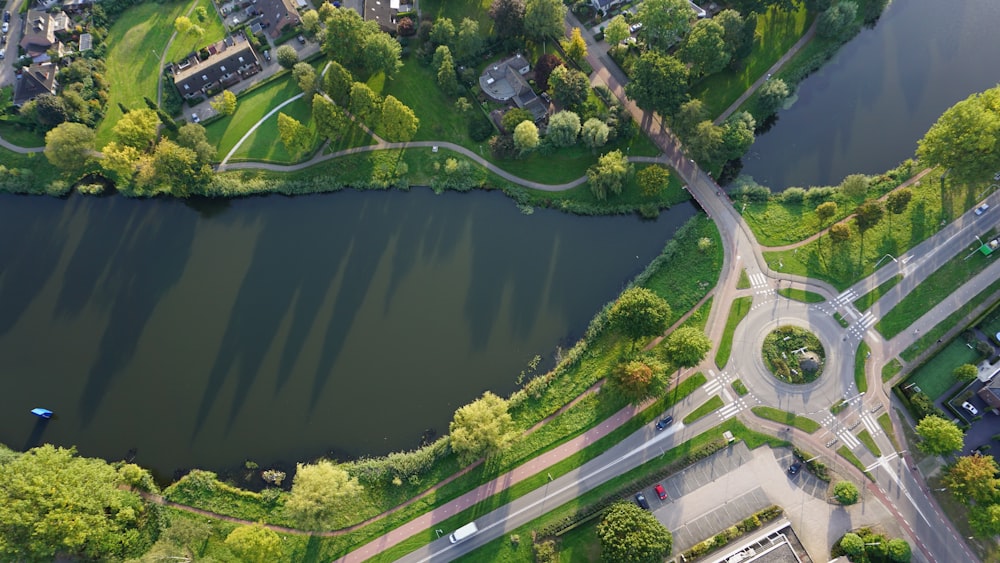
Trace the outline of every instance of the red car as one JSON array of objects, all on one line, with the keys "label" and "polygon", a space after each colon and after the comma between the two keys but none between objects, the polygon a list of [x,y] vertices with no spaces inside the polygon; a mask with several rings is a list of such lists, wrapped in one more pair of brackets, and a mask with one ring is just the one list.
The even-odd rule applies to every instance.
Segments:
[{"label": "red car", "polygon": [[656,493],[660,500],[664,500],[667,498],[667,494],[662,484],[657,484],[654,488],[654,492]]}]

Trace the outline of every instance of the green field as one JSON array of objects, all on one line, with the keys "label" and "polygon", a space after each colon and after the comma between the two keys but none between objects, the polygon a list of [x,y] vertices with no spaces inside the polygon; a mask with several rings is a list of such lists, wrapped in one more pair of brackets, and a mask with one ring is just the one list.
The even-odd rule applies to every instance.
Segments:
[{"label": "green field", "polygon": [[715,411],[724,406],[724,402],[718,395],[714,395],[707,401],[698,407],[682,419],[684,424],[689,424]]},{"label": "green field", "polygon": [[[279,163],[291,163],[306,159],[313,153],[320,141],[315,134],[315,127],[311,117],[311,103],[303,97],[285,106],[262,123],[237,149],[233,154],[233,160],[250,160]],[[311,148],[296,158],[289,154],[283,143],[279,141],[277,122],[279,113],[283,113],[299,121],[308,127],[313,137],[313,143]],[[226,154],[219,154],[220,160]]]},{"label": "green field", "polygon": [[934,401],[946,392],[956,381],[951,372],[958,366],[968,363],[976,364],[980,356],[975,350],[969,348],[961,338],[956,338],[921,366],[916,369],[907,380],[907,384],[914,383]]},{"label": "green field", "polygon": [[792,426],[810,434],[816,432],[822,425],[809,418],[775,408],[762,406],[755,406],[750,410],[759,417]]},{"label": "green field", "polygon": [[863,341],[861,341],[856,351],[854,375],[855,383],[858,392],[862,393],[867,391],[868,386],[866,378],[865,369],[867,357],[870,353],[870,347]]},{"label": "green field", "polygon": [[752,302],[752,297],[746,296],[734,299],[730,309],[723,335],[716,353],[715,364],[722,370],[728,362],[732,349],[732,341],[735,330],[739,323],[749,312]]},{"label": "green field", "polygon": [[3,118],[0,122],[0,137],[13,144],[22,147],[42,147],[45,143],[44,135]]},{"label": "green field", "polygon": [[166,62],[177,62],[183,57],[194,52],[199,48],[207,46],[220,40],[225,36],[225,29],[211,0],[195,0],[194,10],[201,6],[205,8],[207,15],[206,22],[198,21],[193,9],[189,15],[192,22],[204,29],[204,34],[200,36],[194,36],[189,34],[177,35],[170,44],[166,54]]},{"label": "green field", "polygon": [[819,303],[827,300],[819,294],[805,290],[794,288],[782,288],[778,290],[778,294],[790,299],[806,303]]},{"label": "green field", "polygon": [[174,31],[173,22],[177,16],[182,15],[190,4],[184,0],[161,3],[141,3],[123,12],[111,28],[105,42],[109,47],[106,63],[110,90],[104,118],[97,128],[96,146],[101,147],[112,139],[112,128],[122,114],[119,104],[131,109],[146,107],[143,98],[147,97],[155,101],[157,97],[157,85],[159,74],[159,60],[170,36]]},{"label": "green field", "polygon": [[869,450],[875,457],[879,457],[883,454],[880,449],[875,442],[869,431],[867,429],[860,432],[857,437]]},{"label": "green field", "polygon": [[[282,102],[302,92],[290,76],[273,81],[245,95],[239,97],[236,110],[233,115],[223,117],[210,123],[206,127],[208,142],[218,147],[219,159],[223,158],[236,144],[252,125],[256,123],[272,109]],[[277,138],[273,137],[271,141],[277,144]]]},{"label": "green field", "polygon": [[855,307],[860,311],[864,311],[871,307],[878,300],[903,279],[902,274],[897,274],[881,284],[870,292],[866,294],[854,301]]}]

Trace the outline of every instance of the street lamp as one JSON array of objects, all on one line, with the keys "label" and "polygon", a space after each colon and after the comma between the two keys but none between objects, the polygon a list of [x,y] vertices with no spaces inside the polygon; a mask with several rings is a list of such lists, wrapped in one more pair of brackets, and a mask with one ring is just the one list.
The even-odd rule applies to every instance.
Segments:
[{"label": "street lamp", "polygon": [[895,257],[890,254],[886,253],[878,262],[877,261],[873,269],[877,270],[880,264],[887,258],[891,258],[894,263],[898,263],[898,261]]}]

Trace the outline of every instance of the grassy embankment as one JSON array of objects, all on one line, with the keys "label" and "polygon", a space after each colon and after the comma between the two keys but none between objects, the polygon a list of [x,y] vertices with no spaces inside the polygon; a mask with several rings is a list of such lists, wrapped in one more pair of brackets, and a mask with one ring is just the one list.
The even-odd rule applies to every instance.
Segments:
[{"label": "grassy embankment", "polygon": [[719,369],[723,369],[728,362],[730,356],[732,351],[732,342],[734,333],[737,326],[749,312],[752,302],[752,297],[744,296],[733,300],[722,338],[718,346],[715,358],[715,362]]},{"label": "grassy embankment", "polygon": [[763,418],[791,426],[810,434],[815,432],[822,426],[809,418],[775,408],[762,406],[752,407],[751,411],[756,415]]},{"label": "grassy embankment", "polygon": [[193,10],[188,16],[194,24],[200,26],[205,32],[198,37],[190,34],[178,34],[171,43],[166,53],[165,61],[168,63],[180,61],[182,57],[195,52],[200,48],[210,45],[224,38],[225,34],[225,28],[211,0],[195,0],[194,10],[196,10],[200,7],[205,9],[206,17],[205,21],[200,21]]}]

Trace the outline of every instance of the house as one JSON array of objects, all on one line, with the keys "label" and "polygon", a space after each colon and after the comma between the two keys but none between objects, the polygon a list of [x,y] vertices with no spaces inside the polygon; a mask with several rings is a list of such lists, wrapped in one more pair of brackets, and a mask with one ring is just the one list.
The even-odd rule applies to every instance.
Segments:
[{"label": "house", "polygon": [[378,23],[381,30],[388,33],[395,33],[397,24],[396,15],[400,10],[400,0],[364,0],[363,19],[367,21],[374,21]]},{"label": "house", "polygon": [[1000,409],[1000,377],[994,377],[991,381],[980,389],[977,393],[992,409]]},{"label": "house", "polygon": [[18,107],[40,95],[47,94],[56,95],[58,86],[56,78],[58,67],[50,62],[31,64],[22,71],[21,79],[16,81],[16,87],[13,98],[13,104]]},{"label": "house", "polygon": [[495,100],[503,102],[513,101],[517,107],[529,110],[537,121],[545,117],[548,110],[546,105],[539,99],[525,79],[525,75],[531,70],[527,59],[518,54],[513,57],[487,66],[479,80],[480,86],[484,93]]},{"label": "house", "polygon": [[26,54],[36,60],[48,51],[53,48],[61,51],[61,44],[56,38],[55,34],[70,27],[69,17],[61,10],[53,14],[29,9],[25,23],[24,35],[19,44],[25,50]]},{"label": "house", "polygon": [[[598,13],[606,13],[614,7],[625,3],[625,0],[590,0],[591,5]],[[689,5],[697,18],[704,18],[708,15],[706,11],[691,0],[688,0]]]},{"label": "house", "polygon": [[175,67],[174,83],[178,91],[186,100],[203,96],[211,96],[259,72],[261,68],[258,56],[244,36],[239,36],[240,40],[228,45],[225,40],[212,45],[208,49],[210,56],[202,61],[195,54]]},{"label": "house", "polygon": [[260,20],[262,27],[269,30],[268,33],[274,38],[279,37],[284,29],[289,26],[299,25],[300,20],[299,15],[295,4],[295,0],[257,0],[256,7],[260,15]]},{"label": "house", "polygon": [[64,11],[70,14],[81,13],[93,6],[94,0],[63,0],[61,6]]}]

